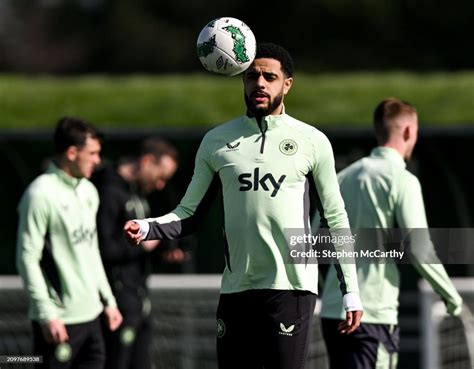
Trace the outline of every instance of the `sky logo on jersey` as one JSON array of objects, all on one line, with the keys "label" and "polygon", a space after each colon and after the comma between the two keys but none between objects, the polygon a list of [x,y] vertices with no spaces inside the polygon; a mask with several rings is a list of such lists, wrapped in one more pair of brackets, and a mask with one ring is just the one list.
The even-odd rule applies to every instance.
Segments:
[{"label": "sky logo on jersey", "polygon": [[[254,168],[254,173],[243,173],[238,176],[239,181],[243,186],[239,187],[239,191],[258,191],[260,187],[265,191],[272,191],[270,196],[275,197],[280,189],[281,185],[286,177],[286,175],[281,176],[278,181],[275,178],[271,173],[264,174],[261,178],[260,175],[260,168]],[[271,185],[271,189],[269,185]]]},{"label": "sky logo on jersey", "polygon": [[90,243],[93,239],[96,234],[96,230],[95,228],[91,229],[88,229],[82,226],[81,226],[77,229],[72,231],[71,237],[71,241],[74,246],[83,242],[87,242]]}]

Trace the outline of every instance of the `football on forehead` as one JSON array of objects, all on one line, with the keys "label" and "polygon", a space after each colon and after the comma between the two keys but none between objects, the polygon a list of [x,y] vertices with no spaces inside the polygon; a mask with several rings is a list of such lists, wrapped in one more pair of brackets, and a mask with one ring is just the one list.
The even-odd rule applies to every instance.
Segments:
[{"label": "football on forehead", "polygon": [[202,64],[207,71],[224,75],[233,76],[243,72],[248,68],[255,58],[256,52],[256,39],[251,29],[242,21],[238,19],[230,17],[222,17],[213,20],[204,26],[199,35],[197,41],[197,51],[199,59]]}]

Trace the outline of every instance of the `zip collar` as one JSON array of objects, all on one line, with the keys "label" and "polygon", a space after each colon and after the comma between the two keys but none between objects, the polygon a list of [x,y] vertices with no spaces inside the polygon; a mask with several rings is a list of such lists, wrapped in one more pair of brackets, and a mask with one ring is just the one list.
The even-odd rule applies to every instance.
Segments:
[{"label": "zip collar", "polygon": [[262,117],[261,124],[258,123],[255,117],[250,117],[247,115],[244,116],[244,120],[246,124],[250,126],[254,131],[260,132],[270,130],[276,128],[280,126],[284,123],[286,116],[286,112],[278,115],[269,115]]},{"label": "zip collar", "polygon": [[80,178],[75,178],[71,176],[61,169],[53,162],[51,162],[48,166],[46,173],[50,174],[54,174],[63,182],[67,185],[73,188],[75,188],[80,184],[81,180]]},{"label": "zip collar", "polygon": [[255,117],[250,117],[247,115],[244,116],[244,122],[251,127],[251,129],[257,132],[261,133],[260,142],[261,140],[260,150],[260,154],[264,153],[265,144],[267,131],[278,127],[283,125],[286,115],[284,111],[284,106],[281,114],[277,115],[269,115],[262,117],[261,121],[262,122],[258,123]]}]

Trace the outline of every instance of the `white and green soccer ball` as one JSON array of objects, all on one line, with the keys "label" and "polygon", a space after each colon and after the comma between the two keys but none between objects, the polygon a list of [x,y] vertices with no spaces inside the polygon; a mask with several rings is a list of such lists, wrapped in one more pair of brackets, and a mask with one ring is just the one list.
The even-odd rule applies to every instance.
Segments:
[{"label": "white and green soccer ball", "polygon": [[236,75],[246,70],[254,60],[256,52],[256,39],[251,29],[243,22],[235,18],[227,17],[222,17],[213,20],[206,25],[199,34],[197,41],[197,52],[200,60],[205,69],[211,72],[231,76]]}]

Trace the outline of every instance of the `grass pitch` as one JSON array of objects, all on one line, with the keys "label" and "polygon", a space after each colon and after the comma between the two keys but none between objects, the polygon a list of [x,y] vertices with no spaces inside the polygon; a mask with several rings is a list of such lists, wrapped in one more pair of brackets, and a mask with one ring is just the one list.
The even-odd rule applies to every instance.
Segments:
[{"label": "grass pitch", "polygon": [[[120,76],[90,75],[71,77],[0,75],[0,130],[50,129],[62,115],[73,115],[83,117],[102,127],[138,128],[169,127],[211,127],[244,113],[242,82],[240,77],[224,77],[208,74],[192,74],[188,75],[134,75]],[[286,101],[287,112],[297,118],[320,127],[346,127],[369,126],[373,109],[380,100],[390,96],[398,97],[411,102],[417,107],[422,125],[439,126],[453,126],[474,124],[474,72],[416,74],[399,72],[382,73],[296,74],[293,88]]]}]

